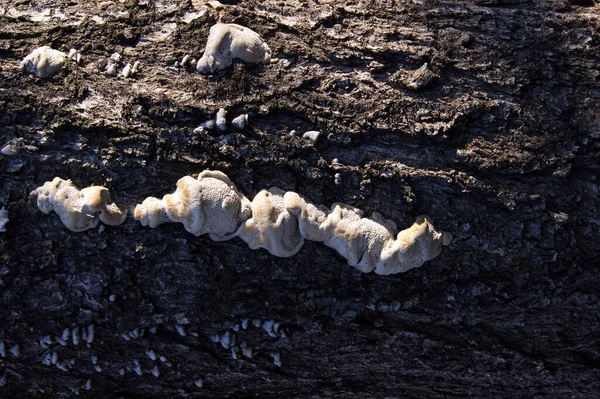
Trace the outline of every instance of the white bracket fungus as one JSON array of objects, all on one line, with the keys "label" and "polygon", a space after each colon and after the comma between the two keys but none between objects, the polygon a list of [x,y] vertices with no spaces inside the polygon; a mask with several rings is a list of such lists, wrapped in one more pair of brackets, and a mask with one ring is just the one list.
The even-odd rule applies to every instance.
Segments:
[{"label": "white bracket fungus", "polygon": [[279,257],[290,257],[296,254],[300,249],[304,243],[304,238],[299,232],[297,219],[288,212],[284,205],[284,196],[285,192],[277,187],[274,187],[268,190],[261,190],[254,198],[251,205],[252,213],[252,217],[244,222],[237,231],[236,235],[249,245],[251,249],[263,248],[267,250],[272,254]]},{"label": "white bracket fungus", "polygon": [[[259,192],[251,203],[222,172],[205,170],[196,180],[188,176],[178,180],[177,191],[160,199],[149,197],[135,208],[135,219],[153,227],[170,221],[183,223],[187,231],[196,235],[207,234],[214,240],[225,240],[238,236],[253,249],[263,248],[278,257],[291,257],[300,250],[305,240],[322,242],[348,260],[348,264],[363,272],[373,272],[383,275],[401,273],[417,267],[439,255],[443,246],[449,245],[452,239],[451,233],[436,230],[428,216],[419,216],[411,227],[399,232],[394,222],[375,212],[368,218],[363,217],[363,211],[349,205],[336,203],[329,209],[323,206],[312,204],[296,193],[284,191],[276,187]],[[252,323],[260,325],[260,319]]]},{"label": "white bracket fungus", "polygon": [[271,56],[272,52],[268,46],[258,34],[250,29],[236,24],[227,24],[217,23],[211,27],[205,51],[203,55],[197,63],[197,70],[202,73],[211,73],[227,68],[232,65],[233,60],[238,59],[249,64],[267,63],[271,61]]},{"label": "white bracket fungus", "polygon": [[34,51],[24,58],[20,64],[20,68],[23,72],[35,75],[36,77],[45,78],[59,74],[67,59],[67,54],[63,52],[53,49],[48,46],[44,46],[34,50]]},{"label": "white bracket fungus", "polygon": [[71,180],[66,180],[56,177],[56,178],[33,191],[31,194],[37,196],[37,206],[43,213],[48,214],[52,211],[58,213],[64,225],[71,231],[80,232],[96,227],[100,221],[110,225],[119,225],[126,219],[126,212],[118,208],[115,204],[111,202],[108,188],[97,186],[92,186],[80,190],[75,187]]},{"label": "white bracket fungus", "polygon": [[383,275],[401,273],[420,266],[425,262],[434,258],[441,252],[442,245],[449,245],[453,236],[448,232],[436,231],[429,217],[420,215],[411,227],[396,234],[397,230],[395,223],[374,212],[370,218],[363,218],[363,211],[347,204],[335,203],[329,211],[311,204],[295,193],[289,191],[285,196],[285,206],[290,212],[298,217],[301,232],[308,239],[322,242],[327,246],[333,248],[347,260],[349,264],[366,273],[371,271]]},{"label": "white bracket fungus", "polygon": [[184,177],[177,182],[177,190],[172,194],[165,195],[162,200],[151,196],[135,207],[134,218],[140,221],[144,226],[148,225],[153,228],[163,223],[170,222],[179,222],[183,223],[187,231],[197,236],[204,234],[209,234],[210,238],[216,241],[220,241],[230,239],[241,224],[250,217],[251,213],[249,200],[244,196],[223,172],[205,170],[200,174],[197,180],[189,176]]}]

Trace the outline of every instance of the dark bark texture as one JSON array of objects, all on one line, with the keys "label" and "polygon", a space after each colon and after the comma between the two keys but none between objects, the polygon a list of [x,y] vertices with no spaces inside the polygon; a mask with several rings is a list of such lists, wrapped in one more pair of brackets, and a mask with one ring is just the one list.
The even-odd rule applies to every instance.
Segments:
[{"label": "dark bark texture", "polygon": [[[600,5],[591,1],[498,0],[304,1],[232,1],[203,13],[201,1],[2,1],[0,8],[0,146],[10,142],[19,150],[14,156],[0,155],[0,204],[10,212],[6,232],[0,234],[0,336],[6,352],[0,359],[0,397],[121,397],[125,398],[230,397],[358,397],[363,398],[514,397],[595,398],[600,393],[600,188]],[[386,276],[358,273],[330,248],[309,241],[294,258],[277,258],[262,250],[252,251],[239,239],[219,243],[187,233],[179,223],[151,229],[129,218],[124,224],[75,233],[66,230],[55,213],[44,216],[28,193],[55,177],[68,178],[81,188],[94,184],[108,186],[117,205],[132,206],[146,198],[173,192],[178,178],[208,169],[223,170],[250,199],[261,189],[275,186],[303,194],[315,203],[329,205],[337,201],[378,212],[406,229],[420,213],[430,215],[438,228],[451,232],[455,240],[435,259],[405,274]],[[257,67],[240,64],[209,77],[172,65],[188,54],[200,58],[210,27],[219,20],[245,25],[263,35],[279,62]],[[19,72],[19,61],[42,44],[67,52],[71,47],[82,51],[83,65],[68,64],[58,76],[42,80]],[[241,131],[193,133],[194,129],[224,106],[232,117],[248,112],[250,125]],[[107,76],[98,70],[97,61],[119,51],[125,63],[139,61],[144,69],[133,79]],[[316,144],[300,137],[308,129],[323,132]],[[88,345],[82,335],[93,324],[94,340]],[[66,328],[70,334],[64,346],[59,341]],[[73,330],[80,332],[79,343],[72,342]],[[341,173],[342,184],[334,184],[334,174]]]}]

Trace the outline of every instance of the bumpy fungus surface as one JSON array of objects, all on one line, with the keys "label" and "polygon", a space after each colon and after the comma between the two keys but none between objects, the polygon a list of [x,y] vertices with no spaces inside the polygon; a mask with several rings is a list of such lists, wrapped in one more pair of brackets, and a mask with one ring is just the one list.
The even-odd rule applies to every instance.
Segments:
[{"label": "bumpy fungus surface", "polygon": [[58,74],[64,65],[67,59],[67,54],[63,52],[53,49],[48,46],[44,46],[34,50],[34,51],[24,58],[20,65],[20,69],[24,72],[35,75],[36,77],[45,78]]},{"label": "bumpy fungus surface", "polygon": [[272,52],[268,46],[258,34],[250,29],[240,25],[234,24],[227,24],[217,23],[211,27],[205,51],[203,55],[197,63],[197,70],[202,73],[212,73],[226,68],[232,65],[233,60],[237,59],[250,64],[266,63],[270,61]]},{"label": "bumpy fungus surface", "polygon": [[214,240],[219,241],[231,238],[239,226],[251,216],[250,202],[236,187],[223,172],[205,170],[200,174],[197,180],[189,176],[184,177],[177,182],[177,190],[172,194],[165,195],[162,200],[151,196],[135,207],[134,218],[139,221],[145,226],[155,227],[166,222],[182,222],[187,231],[197,236],[207,234]]},{"label": "bumpy fungus surface", "polygon": [[254,198],[251,205],[252,213],[252,217],[244,222],[237,231],[236,235],[249,245],[251,249],[263,248],[267,250],[272,254],[279,257],[289,257],[295,255],[301,248],[304,243],[304,238],[300,233],[297,219],[288,212],[284,205],[284,196],[285,192],[278,188],[274,187],[268,190],[261,190]]},{"label": "bumpy fungus surface", "polygon": [[188,177],[179,179],[175,193],[164,196],[162,200],[151,197],[136,207],[134,216],[144,224],[153,227],[168,221],[182,222],[187,230],[195,235],[208,234],[214,240],[224,240],[238,236],[253,249],[264,248],[277,257],[291,257],[299,251],[305,240],[322,242],[348,260],[348,264],[363,272],[372,272],[384,275],[399,273],[421,266],[425,262],[434,258],[441,252],[442,246],[450,245],[452,234],[436,230],[428,216],[419,216],[410,228],[398,232],[394,222],[375,212],[368,218],[363,217],[363,211],[349,205],[336,203],[330,208],[313,204],[294,192],[286,192],[276,187],[259,192],[250,203],[224,173],[206,170],[199,175],[198,180]]},{"label": "bumpy fungus surface", "polygon": [[87,187],[81,190],[77,189],[70,180],[66,180],[56,177],[51,182],[47,182],[42,186],[33,191],[32,195],[37,196],[37,204],[39,209],[46,214],[55,211],[60,217],[64,225],[71,231],[80,232],[96,227],[100,221],[110,225],[119,225],[126,219],[126,212],[118,208],[110,199],[109,191],[106,187],[96,186]]}]

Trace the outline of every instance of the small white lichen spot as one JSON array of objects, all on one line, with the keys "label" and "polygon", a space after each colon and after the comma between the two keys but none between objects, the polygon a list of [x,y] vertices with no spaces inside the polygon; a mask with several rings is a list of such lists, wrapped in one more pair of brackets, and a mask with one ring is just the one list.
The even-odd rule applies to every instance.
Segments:
[{"label": "small white lichen spot", "polygon": [[71,332],[72,339],[72,343],[75,345],[78,345],[79,341],[79,327],[75,327]]},{"label": "small white lichen spot", "polygon": [[157,332],[158,327],[156,326],[151,327],[149,328],[149,332],[153,334],[156,334]]},{"label": "small white lichen spot", "polygon": [[7,380],[7,376],[6,375],[2,375],[1,377],[0,375],[0,387],[2,387],[6,384]]},{"label": "small white lichen spot", "polygon": [[112,76],[117,76],[118,73],[117,68],[115,64],[110,63],[106,68],[106,70],[105,71],[107,75]]},{"label": "small white lichen spot", "polygon": [[109,296],[109,300],[110,302],[114,302],[116,299],[116,295],[113,294]]},{"label": "small white lichen spot", "polygon": [[232,120],[231,125],[237,129],[244,129],[248,122],[248,114],[242,114]]},{"label": "small white lichen spot", "polygon": [[67,340],[68,340],[70,334],[70,330],[69,328],[65,328],[62,333],[61,338],[66,341]]},{"label": "small white lichen spot", "polygon": [[40,339],[40,345],[44,348],[48,348],[51,343],[52,345],[52,340],[50,336],[48,335],[41,338]]},{"label": "small white lichen spot", "polygon": [[146,351],[147,356],[152,360],[156,360],[157,358],[157,357],[156,353],[152,350],[147,350],[149,351]]},{"label": "small white lichen spot", "polygon": [[48,46],[44,46],[36,49],[26,57],[23,60],[20,65],[21,71],[34,75],[40,78],[45,78],[50,77],[59,73],[64,65],[67,58],[67,54],[63,52],[53,49]]},{"label": "small white lichen spot", "polygon": [[229,348],[231,341],[231,334],[229,330],[227,330],[220,338],[220,342],[224,349],[225,347],[225,349]]},{"label": "small white lichen spot", "polygon": [[212,120],[208,120],[202,123],[200,126],[201,127],[205,129],[210,130],[214,129],[216,126],[215,120],[211,119]]},{"label": "small white lichen spot", "polygon": [[19,152],[18,151],[17,147],[11,144],[6,144],[0,151],[1,154],[8,156],[13,156],[17,154]]},{"label": "small white lichen spot", "polygon": [[261,321],[260,319],[253,319],[252,323],[253,323],[254,326],[258,328],[261,327],[262,322]]},{"label": "small white lichen spot", "polygon": [[122,76],[126,78],[129,78],[133,76],[132,70],[132,66],[129,62],[124,68],[122,72]]},{"label": "small white lichen spot", "polygon": [[159,359],[161,362],[165,362],[167,360],[165,356],[163,355],[162,354],[159,358]]},{"label": "small white lichen spot", "polygon": [[3,340],[0,340],[0,357],[5,357],[6,355],[5,348],[5,344]]},{"label": "small white lichen spot", "polygon": [[232,356],[233,359],[236,360],[238,359],[238,350],[237,346],[235,346],[231,348],[231,352]]},{"label": "small white lichen spot", "polygon": [[157,366],[154,366],[151,371],[151,372],[157,379],[160,375],[160,374],[159,370]]},{"label": "small white lichen spot", "polygon": [[216,115],[215,120],[215,124],[218,130],[225,131],[227,130],[227,122],[226,120],[227,112],[224,108],[220,108]]},{"label": "small white lichen spot", "polygon": [[341,185],[342,183],[342,178],[340,173],[336,173],[334,176],[334,183],[337,185]]},{"label": "small white lichen spot", "polygon": [[321,134],[319,131],[308,131],[304,133],[302,137],[305,139],[309,139],[310,140],[314,143],[316,143]]},{"label": "small white lichen spot", "polygon": [[85,387],[85,389],[89,391],[90,389],[91,391],[91,381],[89,378],[86,382]]},{"label": "small white lichen spot", "polygon": [[263,323],[263,329],[270,335],[271,335],[273,331],[273,327],[275,323],[275,321],[273,320],[268,320]]},{"label": "small white lichen spot", "polygon": [[273,359],[274,365],[278,367],[281,367],[282,363],[281,362],[281,357],[280,353],[272,353],[270,354]]},{"label": "small white lichen spot", "polygon": [[119,373],[122,377],[125,373],[125,370],[122,368],[119,369]]},{"label": "small white lichen spot", "polygon": [[142,370],[140,365],[138,365],[140,364],[136,365],[134,369],[133,369],[139,377],[140,376],[142,375]]},{"label": "small white lichen spot", "polygon": [[52,355],[51,353],[47,353],[43,358],[41,363],[47,366],[48,366],[52,364]]},{"label": "small white lichen spot", "polygon": [[95,369],[97,372],[102,372],[102,368],[98,365],[97,366],[96,364]]},{"label": "small white lichen spot", "polygon": [[180,64],[182,65],[180,66],[187,67],[189,65],[191,57],[189,54],[186,54],[183,58]]},{"label": "small white lichen spot", "polygon": [[51,363],[55,365],[58,361],[58,357],[57,352],[52,352],[51,359]]},{"label": "small white lichen spot", "polygon": [[250,347],[242,347],[242,353],[245,357],[250,358],[254,357],[253,356],[253,349]]},{"label": "small white lichen spot", "polygon": [[87,327],[87,332],[86,341],[89,345],[90,344],[92,343],[94,339],[95,333],[94,325],[92,324]]},{"label": "small white lichen spot", "polygon": [[92,355],[91,357],[91,361],[93,365],[96,365],[98,360],[98,357],[96,355]]},{"label": "small white lichen spot", "polygon": [[194,384],[199,388],[201,388],[203,386],[203,382],[202,378],[198,378],[194,380]]},{"label": "small white lichen spot", "polygon": [[0,232],[6,232],[6,225],[9,221],[8,214],[8,210],[5,209],[5,207],[2,207],[2,209],[0,209]]},{"label": "small white lichen spot", "polygon": [[140,62],[139,61],[135,61],[132,67],[132,75],[136,75],[140,72],[142,67]]},{"label": "small white lichen spot", "polygon": [[20,349],[18,344],[14,344],[9,350],[11,354],[15,357],[18,357],[20,354]]},{"label": "small white lichen spot", "polygon": [[241,326],[245,331],[248,327],[248,322],[249,320],[247,319],[243,319],[241,322]]},{"label": "small white lichen spot", "polygon": [[181,325],[175,325],[176,329],[180,336],[186,336],[185,327]]}]

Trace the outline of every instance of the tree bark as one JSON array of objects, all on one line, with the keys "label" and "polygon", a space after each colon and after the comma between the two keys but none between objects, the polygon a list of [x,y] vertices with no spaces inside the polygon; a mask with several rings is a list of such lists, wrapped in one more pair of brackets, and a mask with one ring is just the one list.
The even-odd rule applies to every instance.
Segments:
[{"label": "tree bark", "polygon": [[[600,389],[600,307],[599,296],[600,204],[597,177],[600,172],[600,4],[591,2],[496,0],[309,1],[227,1],[222,7],[203,9],[200,1],[54,2],[0,3],[0,146],[9,143],[19,151],[13,156],[0,155],[0,205],[7,208],[10,220],[0,238],[0,335],[6,354],[0,357],[0,396],[5,397],[415,397],[596,397]],[[308,241],[294,258],[277,258],[262,250],[252,251],[239,238],[219,243],[187,233],[179,223],[151,229],[130,218],[123,224],[76,233],[66,230],[55,213],[44,216],[28,193],[59,175],[81,188],[94,184],[107,186],[115,203],[131,208],[145,198],[173,192],[178,179],[206,169],[223,170],[248,198],[271,186],[298,192],[317,204],[344,202],[395,221],[403,230],[421,213],[433,217],[436,227],[452,233],[455,240],[435,259],[402,275],[382,276],[357,272],[330,248]],[[208,77],[173,64],[187,54],[200,59],[210,26],[219,20],[247,26],[264,37],[279,62],[257,67],[242,64]],[[43,44],[68,53],[71,47],[81,51],[83,64],[69,63],[59,75],[44,80],[20,73],[18,65],[29,52]],[[250,125],[242,130],[193,132],[202,122],[213,117],[219,108],[227,108],[230,118],[248,112]],[[125,64],[139,61],[144,69],[132,79],[102,74],[97,61],[119,51]],[[309,129],[322,132],[316,144],[300,136]]]}]

